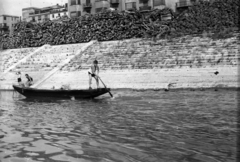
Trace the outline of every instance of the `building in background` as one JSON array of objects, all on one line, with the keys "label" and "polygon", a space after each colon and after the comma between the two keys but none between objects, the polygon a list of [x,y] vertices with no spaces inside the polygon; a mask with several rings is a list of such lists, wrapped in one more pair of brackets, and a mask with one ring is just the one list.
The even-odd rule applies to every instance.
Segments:
[{"label": "building in background", "polygon": [[68,4],[62,5],[58,5],[57,3],[57,5],[41,8],[31,7],[22,9],[22,13],[23,21],[30,22],[43,22],[47,20],[55,20],[59,19],[59,18],[64,16],[68,16]]},{"label": "building in background", "polygon": [[187,7],[192,5],[192,3],[198,0],[68,0],[68,12],[70,17],[80,16],[84,15],[88,13],[94,14],[102,11],[106,9],[113,9],[121,11],[124,10],[130,10],[128,11],[134,10],[138,10],[143,11],[147,10],[156,9],[154,8],[162,9],[166,7],[170,8],[174,11],[176,11],[179,9],[184,9]]},{"label": "building in background", "polygon": [[22,21],[30,22],[31,20],[30,15],[34,13],[39,11],[41,9],[34,7],[29,7],[27,8],[23,8],[22,11]]},{"label": "building in background", "polygon": [[14,24],[15,24],[20,21],[20,17],[16,16],[8,15],[0,15],[0,33],[7,33],[11,34],[12,33]]},{"label": "building in background", "polygon": [[155,9],[161,9],[166,8],[164,7],[170,8],[174,11],[180,11],[184,10],[190,6],[194,4],[192,3],[197,1],[199,0],[68,0],[68,3],[64,5],[56,5],[48,7],[40,8],[33,7],[25,8],[22,9],[22,13],[23,21],[31,22],[29,21],[38,22],[42,22],[49,19],[52,20],[58,19],[60,17],[65,16],[72,17],[76,17],[84,15],[89,13],[92,14],[98,13],[107,9],[122,11],[125,10],[131,11],[132,10],[138,10],[143,11]]}]

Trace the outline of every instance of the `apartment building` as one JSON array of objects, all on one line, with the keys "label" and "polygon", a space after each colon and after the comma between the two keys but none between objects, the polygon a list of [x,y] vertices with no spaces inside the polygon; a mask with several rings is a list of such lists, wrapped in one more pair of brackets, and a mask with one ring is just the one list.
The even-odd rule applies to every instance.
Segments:
[{"label": "apartment building", "polygon": [[68,4],[62,5],[58,5],[57,3],[57,5],[41,8],[32,7],[24,8],[22,9],[22,13],[23,21],[30,22],[43,22],[47,20],[56,20],[64,16],[68,16]]},{"label": "apartment building", "polygon": [[14,24],[20,21],[20,17],[11,15],[0,15],[0,33],[10,33],[10,34],[12,33]]},{"label": "apartment building", "polygon": [[120,10],[118,11],[127,10],[134,10],[134,9],[142,11],[148,10],[155,9],[155,8],[162,9],[166,7],[170,8],[174,11],[181,10],[183,10],[194,4],[192,3],[199,0],[68,0],[68,12],[70,17],[81,16],[87,13],[89,13],[94,14],[110,8],[114,10]]}]

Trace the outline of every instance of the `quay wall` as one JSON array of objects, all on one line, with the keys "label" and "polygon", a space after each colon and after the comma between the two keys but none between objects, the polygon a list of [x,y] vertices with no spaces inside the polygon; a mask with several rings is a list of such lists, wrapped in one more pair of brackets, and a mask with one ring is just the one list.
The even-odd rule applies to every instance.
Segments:
[{"label": "quay wall", "polygon": [[[239,61],[240,57],[239,50],[240,49],[237,34],[233,37],[225,39],[214,39],[203,36],[187,36],[170,40],[161,40],[137,39],[118,41],[100,42],[96,43],[80,54],[38,86],[37,88],[53,88],[57,89],[64,85],[69,85],[71,89],[78,89],[82,88],[86,89],[89,87],[87,70],[95,59],[99,60],[100,72],[100,76],[103,81],[109,88],[116,89],[126,88],[137,89],[151,89],[174,88],[204,88],[219,87],[223,88],[232,87],[239,88],[238,79]],[[5,78],[5,82],[0,82],[0,89],[11,89],[12,87],[6,84],[6,80],[10,80],[12,78]],[[97,86],[94,79],[92,81],[93,88]],[[35,77],[40,79],[43,78],[42,73],[40,77]],[[37,75],[37,70],[32,72]],[[7,76],[14,76],[9,74]]]},{"label": "quay wall", "polygon": [[[146,69],[126,70],[128,69],[120,70],[106,70],[100,72],[100,77],[107,87],[114,89],[128,88],[131,89],[151,89],[186,88],[206,88],[217,87],[224,88],[233,87],[238,88],[238,80],[237,67],[231,67],[227,66],[225,67],[217,67],[195,68],[182,68],[160,69]],[[88,81],[88,75],[86,70],[83,71],[67,72],[62,71],[58,72],[39,87],[40,88],[45,88],[50,89],[54,87],[56,89],[61,88],[62,85],[69,85],[71,89],[87,89],[89,84]],[[94,79],[92,81],[92,88],[96,88],[96,83]],[[217,75],[213,74],[217,71],[220,73]],[[103,86],[100,81],[100,86],[103,87]]]}]

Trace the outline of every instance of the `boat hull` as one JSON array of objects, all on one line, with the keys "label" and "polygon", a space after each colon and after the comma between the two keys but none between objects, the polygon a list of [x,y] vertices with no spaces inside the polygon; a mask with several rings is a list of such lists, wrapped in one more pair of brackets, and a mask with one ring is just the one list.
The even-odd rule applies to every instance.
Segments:
[{"label": "boat hull", "polygon": [[14,90],[21,94],[27,98],[59,98],[70,99],[72,98],[79,99],[94,98],[109,92],[110,90],[109,88],[105,88],[86,90],[71,90],[53,89],[39,89],[22,87],[15,85],[13,85]]}]

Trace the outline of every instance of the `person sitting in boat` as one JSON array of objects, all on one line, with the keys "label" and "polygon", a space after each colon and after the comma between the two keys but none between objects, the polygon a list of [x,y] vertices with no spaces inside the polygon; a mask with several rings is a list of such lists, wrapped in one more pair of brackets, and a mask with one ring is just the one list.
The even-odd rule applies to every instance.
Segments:
[{"label": "person sitting in boat", "polygon": [[19,86],[24,87],[24,83],[22,81],[21,76],[21,72],[17,72],[16,75],[17,73],[17,81]]},{"label": "person sitting in boat", "polygon": [[29,87],[32,85],[33,85],[33,81],[32,77],[31,77],[27,74],[25,74],[25,75],[27,79],[26,86]]},{"label": "person sitting in boat", "polygon": [[99,70],[98,62],[99,61],[95,60],[94,59],[93,64],[89,69],[88,71],[89,79],[89,89],[93,89],[91,87],[92,81],[92,77],[95,78],[97,86],[98,89],[99,87],[99,78],[98,80]]}]

